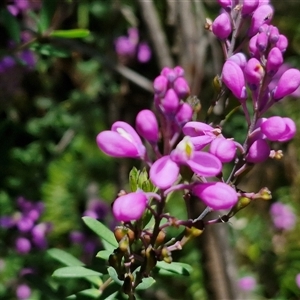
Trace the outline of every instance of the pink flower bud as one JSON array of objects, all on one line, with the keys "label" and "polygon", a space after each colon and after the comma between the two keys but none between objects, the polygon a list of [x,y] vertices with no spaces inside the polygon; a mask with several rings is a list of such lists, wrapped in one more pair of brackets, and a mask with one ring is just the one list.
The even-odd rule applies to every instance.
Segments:
[{"label": "pink flower bud", "polygon": [[260,84],[260,83],[264,76],[264,69],[259,61],[255,58],[251,58],[248,62],[245,68],[244,67],[244,72],[245,78],[251,90],[256,90]]},{"label": "pink flower bud", "polygon": [[190,90],[189,86],[187,82],[183,77],[180,77],[176,79],[173,84],[174,91],[175,91],[180,99],[184,99],[188,94],[189,96]]},{"label": "pink flower bud", "polygon": [[260,5],[254,12],[252,16],[251,23],[248,33],[248,36],[252,37],[254,35],[258,32],[260,27],[264,24],[270,24],[271,20],[272,20],[274,11],[272,7],[273,6],[271,6],[267,4],[263,4],[265,5]]},{"label": "pink flower bud", "polygon": [[15,247],[17,252],[21,254],[27,254],[31,249],[31,244],[29,240],[27,238],[23,237],[18,237],[15,242]]},{"label": "pink flower bud", "polygon": [[191,106],[187,103],[182,103],[179,108],[177,112],[175,117],[177,122],[181,126],[188,122],[192,119],[193,114],[193,110]]},{"label": "pink flower bud", "polygon": [[163,97],[165,94],[167,90],[168,86],[168,81],[166,77],[162,75],[158,75],[160,76],[156,77],[153,83],[154,91],[158,96]]},{"label": "pink flower bud", "polygon": [[249,45],[248,45],[251,58],[252,57],[258,57],[259,59],[260,54],[259,56],[259,51],[257,47],[257,42],[258,34],[254,35],[249,41]]},{"label": "pink flower bud", "polygon": [[156,117],[152,111],[146,109],[139,112],[136,118],[136,129],[139,134],[144,138],[151,143],[157,143],[159,136],[159,132],[158,125]]},{"label": "pink flower bud", "polygon": [[138,192],[134,192],[123,195],[117,198],[114,202],[112,208],[113,214],[116,220],[124,222],[134,221],[140,219],[142,216],[145,210],[147,205],[147,200],[148,202],[146,195],[141,191],[136,191]]},{"label": "pink flower bud", "polygon": [[165,113],[168,114],[175,114],[179,106],[179,99],[176,92],[175,93],[174,89],[168,89],[165,95],[162,99],[161,101],[161,105],[164,110]]},{"label": "pink flower bud", "polygon": [[229,61],[233,61],[234,62],[238,65],[239,65],[242,70],[243,70],[247,63],[247,59],[245,54],[241,52],[237,53],[228,58]]},{"label": "pink flower bud", "polygon": [[292,68],[284,72],[280,78],[275,89],[275,94],[274,92],[273,98],[278,101],[279,100],[284,97],[289,95],[292,93],[299,87],[300,83],[300,71],[296,69]]},{"label": "pink flower bud", "polygon": [[99,148],[106,154],[110,156],[117,157],[122,157],[143,158],[145,154],[146,150],[140,138],[134,129],[130,125],[126,123],[121,121],[116,121],[112,126],[111,131],[106,131],[100,132],[97,136],[96,141]]},{"label": "pink flower bud", "polygon": [[16,290],[16,295],[18,300],[25,300],[30,299],[31,294],[31,290],[29,286],[25,284],[22,284],[18,285],[18,286]]},{"label": "pink flower bud", "polygon": [[226,10],[227,10],[231,9],[232,5],[232,0],[217,0],[219,5]]},{"label": "pink flower bud", "polygon": [[269,41],[273,46],[279,39],[279,31],[277,27],[276,26],[272,26],[269,32]]},{"label": "pink flower bud", "polygon": [[274,226],[278,229],[283,230],[290,230],[294,228],[296,224],[296,216],[291,207],[282,203],[278,202],[271,204],[270,212]]},{"label": "pink flower bud", "polygon": [[273,116],[264,121],[260,126],[261,128],[261,132],[271,141],[277,141],[282,137],[285,132],[286,128],[286,124],[282,117],[277,116]]},{"label": "pink flower bud", "polygon": [[150,60],[151,56],[151,50],[148,44],[146,43],[140,43],[138,47],[137,54],[137,58],[139,62],[144,63],[148,62]]},{"label": "pink flower bud", "polygon": [[247,276],[240,278],[238,281],[238,287],[243,291],[249,292],[255,290],[255,289],[257,285],[255,278],[251,276]]},{"label": "pink flower bud", "polygon": [[238,200],[238,197],[236,192],[233,188],[226,184],[222,182],[211,182],[209,183],[203,183],[197,184],[193,187],[192,192],[194,194],[203,201],[206,205],[215,210],[228,209],[235,205]]},{"label": "pink flower bud", "polygon": [[294,121],[292,119],[288,118],[282,118],[286,125],[285,131],[282,136],[277,140],[280,142],[285,142],[290,140],[295,136],[296,132],[296,125]]},{"label": "pink flower bud", "polygon": [[272,77],[273,76],[275,75],[279,68],[283,63],[283,59],[282,52],[276,47],[275,47],[270,50],[270,51],[267,58],[266,69],[268,75]]},{"label": "pink flower bud", "polygon": [[236,98],[237,98],[241,101],[243,101],[247,99],[247,93],[245,85],[245,80],[244,75],[241,69],[235,62],[228,60],[224,63],[224,64],[222,72],[222,80],[227,87],[229,88]]},{"label": "pink flower bud", "polygon": [[275,45],[277,47],[281,50],[280,51],[284,53],[286,50],[288,46],[288,41],[287,37],[281,34],[280,33],[278,40]]},{"label": "pink flower bud", "polygon": [[223,138],[216,138],[211,142],[210,147],[210,153],[214,155],[223,163],[227,163],[233,160],[235,156],[236,152],[236,146],[234,142],[234,141]]},{"label": "pink flower bud", "polygon": [[154,185],[161,189],[166,189],[172,186],[172,185],[176,180],[179,174],[179,166],[172,160],[171,160],[169,156],[164,156],[154,162],[150,169],[149,176]]},{"label": "pink flower bud", "polygon": [[231,21],[229,15],[226,13],[222,13],[216,18],[212,24],[212,31],[216,37],[217,37],[220,39],[225,39],[231,34],[232,30]]},{"label": "pink flower bud", "polygon": [[242,15],[245,16],[249,15],[250,14],[255,11],[255,10],[258,6],[259,4],[259,0],[245,0],[243,1],[242,10]]},{"label": "pink flower bud", "polygon": [[175,66],[177,67],[174,67],[173,71],[174,69],[174,71],[178,78],[179,77],[183,77],[185,73],[183,68],[179,66]]},{"label": "pink flower bud", "polygon": [[262,33],[259,33],[257,37],[256,44],[257,48],[261,53],[265,51],[268,45],[268,37],[266,33],[264,32],[260,32]]},{"label": "pink flower bud", "polygon": [[259,163],[264,161],[268,159],[270,153],[270,149],[268,144],[265,140],[261,139],[257,139],[259,140],[254,141],[250,147],[248,153],[246,157],[246,161],[252,163]]},{"label": "pink flower bud", "polygon": [[164,67],[161,72],[160,74],[164,76],[168,79],[168,82],[173,83],[176,78],[178,77],[177,75],[177,71],[175,71],[175,70],[168,67]]}]

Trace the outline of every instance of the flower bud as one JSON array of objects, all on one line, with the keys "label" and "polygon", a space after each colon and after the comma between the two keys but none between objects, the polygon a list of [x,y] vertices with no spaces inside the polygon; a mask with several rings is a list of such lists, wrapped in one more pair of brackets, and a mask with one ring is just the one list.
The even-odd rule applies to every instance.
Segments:
[{"label": "flower bud", "polygon": [[177,112],[175,117],[177,122],[181,126],[188,122],[192,119],[193,114],[193,110],[191,106],[187,103],[182,103],[179,108]]},{"label": "flower bud", "polygon": [[284,72],[280,78],[275,89],[275,94],[274,92],[273,98],[278,101],[284,97],[289,95],[295,91],[300,85],[300,71],[296,69],[292,68]]},{"label": "flower bud", "polygon": [[156,77],[153,83],[154,91],[158,96],[163,97],[165,94],[167,90],[168,86],[168,81],[166,77],[162,75],[158,75],[160,76]]},{"label": "flower bud", "polygon": [[247,94],[245,84],[245,80],[244,75],[241,69],[235,62],[228,60],[224,63],[224,64],[222,72],[222,80],[227,87],[231,90],[235,97],[239,99],[241,101],[243,101],[247,99]]},{"label": "flower bud", "polygon": [[257,139],[259,140],[254,141],[250,147],[247,154],[246,159],[247,162],[254,163],[259,163],[264,161],[269,158],[270,150],[268,143],[265,140],[261,139]]},{"label": "flower bud", "polygon": [[251,58],[247,63],[246,67],[244,69],[244,73],[247,83],[251,90],[257,90],[257,89],[261,82],[264,76],[264,69],[259,61],[255,58]]},{"label": "flower bud", "polygon": [[161,101],[161,105],[163,108],[165,113],[168,114],[175,114],[179,106],[179,99],[174,89],[168,89],[164,97]]},{"label": "flower bud", "polygon": [[273,16],[274,11],[272,7],[273,6],[271,6],[267,4],[263,4],[265,5],[260,5],[254,12],[252,16],[250,27],[248,32],[248,36],[251,37],[256,34],[259,30],[260,27],[264,24],[270,24],[271,21]]},{"label": "flower bud", "polygon": [[167,79],[169,83],[173,83],[174,81],[177,77],[177,72],[179,71],[175,71],[175,70],[168,67],[164,67],[161,72],[161,75],[165,76]]},{"label": "flower bud", "polygon": [[230,10],[232,6],[232,0],[217,0],[219,5],[226,10]]},{"label": "flower bud", "polygon": [[189,86],[187,82],[183,77],[179,77],[174,81],[173,86],[174,90],[180,99],[184,99],[185,97],[189,95],[190,91],[190,90]]},{"label": "flower bud", "polygon": [[254,35],[249,41],[249,46],[248,44],[250,55],[251,57],[255,57],[259,58],[260,54],[259,56],[259,50],[257,48],[257,42],[258,34]]},{"label": "flower bud", "polygon": [[192,190],[193,194],[194,194],[203,201],[206,205],[215,210],[228,209],[235,205],[238,200],[238,197],[236,192],[233,188],[226,184],[222,182],[210,182],[208,183],[200,183],[195,185]]},{"label": "flower bud", "polygon": [[224,12],[217,17],[212,24],[212,31],[216,37],[217,37],[222,40],[225,39],[231,34],[232,30],[231,22],[230,18],[228,14]]},{"label": "flower bud", "polygon": [[31,294],[31,290],[29,286],[25,284],[22,284],[18,285],[18,286],[16,290],[16,295],[18,300],[23,300],[30,299]]},{"label": "flower bud", "polygon": [[146,208],[147,204],[147,199],[146,195],[142,192],[138,191],[136,192],[129,193],[127,194],[119,197],[114,201],[113,206],[112,208],[114,217],[119,221],[126,222],[130,221],[134,221],[140,219],[144,212]]},{"label": "flower bud", "polygon": [[236,152],[236,146],[234,142],[234,141],[223,138],[216,138],[211,142],[210,147],[210,153],[216,156],[222,163],[226,163],[231,161],[234,159]]},{"label": "flower bud", "polygon": [[245,16],[249,15],[250,14],[255,11],[255,10],[258,6],[259,4],[259,0],[245,0],[243,1],[242,10],[242,15]]},{"label": "flower bud", "polygon": [[23,237],[18,237],[15,242],[15,247],[17,252],[21,254],[27,254],[31,249],[31,244],[29,240],[27,238]]},{"label": "flower bud", "polygon": [[279,68],[283,63],[283,58],[282,53],[279,48],[275,47],[273,47],[270,51],[267,58],[266,69],[268,75],[272,77],[273,76],[275,75]]},{"label": "flower bud", "polygon": [[268,37],[266,33],[264,32],[262,32],[258,34],[256,42],[257,49],[262,53],[265,51],[268,45]]},{"label": "flower bud", "polygon": [[280,33],[278,40],[275,45],[277,47],[281,50],[280,51],[284,53],[286,50],[288,46],[288,41],[287,37],[281,34]]},{"label": "flower bud", "polygon": [[276,44],[279,39],[279,31],[277,27],[276,26],[272,26],[269,32],[269,43],[272,45]]},{"label": "flower bud", "polygon": [[157,142],[159,138],[159,132],[158,125],[156,117],[152,111],[146,109],[139,112],[136,118],[136,129],[139,134],[144,138],[151,143],[157,143]]},{"label": "flower bud", "polygon": [[137,54],[137,58],[140,63],[145,63],[149,61],[151,57],[151,50],[148,44],[146,43],[140,43],[138,47]]},{"label": "flower bud", "polygon": [[177,76],[178,77],[183,77],[185,73],[184,69],[182,67],[178,66],[176,66],[176,68],[175,66],[173,70]]},{"label": "flower bud", "polygon": [[247,63],[247,59],[245,54],[241,52],[237,53],[228,58],[228,60],[232,61],[239,65],[242,70],[243,70]]}]

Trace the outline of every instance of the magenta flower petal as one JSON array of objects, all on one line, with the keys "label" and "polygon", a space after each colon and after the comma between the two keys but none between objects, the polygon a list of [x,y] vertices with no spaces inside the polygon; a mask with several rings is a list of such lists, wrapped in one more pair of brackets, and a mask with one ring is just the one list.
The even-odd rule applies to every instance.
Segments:
[{"label": "magenta flower petal", "polygon": [[246,157],[246,161],[252,163],[259,163],[264,161],[267,160],[270,154],[270,148],[268,144],[265,140],[261,139],[257,139],[259,140],[254,141],[250,147],[248,153]]},{"label": "magenta flower petal", "polygon": [[255,278],[251,276],[247,276],[240,278],[238,281],[238,286],[242,291],[246,291],[249,292],[255,290],[255,289],[257,285]]},{"label": "magenta flower petal", "polygon": [[292,119],[288,118],[282,118],[286,125],[286,127],[285,131],[282,136],[277,140],[280,142],[285,142],[290,140],[295,136],[296,132],[296,125],[294,121]]},{"label": "magenta flower petal", "polygon": [[183,133],[191,137],[196,137],[200,135],[204,135],[206,133],[204,132],[209,132],[213,130],[214,128],[209,125],[208,125],[205,123],[195,121],[191,121],[191,122],[186,123],[182,129]]},{"label": "magenta flower petal", "polygon": [[125,195],[119,197],[114,201],[112,209],[114,217],[116,218],[116,220],[125,222],[134,221],[140,219],[143,214],[145,210],[147,205],[147,201],[148,201],[146,196],[143,192],[139,191],[137,192],[129,193]]},{"label": "magenta flower petal", "polygon": [[250,14],[255,11],[255,10],[258,6],[259,4],[259,0],[244,0],[242,6],[242,15],[245,16],[246,16]]},{"label": "magenta flower petal", "polygon": [[184,102],[185,103],[180,104],[180,106],[176,114],[175,118],[179,125],[182,125],[188,122],[192,119],[193,114],[193,110],[192,108],[189,104]]},{"label": "magenta flower petal", "polygon": [[190,93],[190,89],[188,84],[186,80],[182,77],[178,77],[174,82],[173,84],[174,90],[180,99],[184,99]]},{"label": "magenta flower petal", "polygon": [[275,47],[273,47],[270,51],[267,58],[266,69],[268,75],[270,76],[274,76],[278,70],[279,68],[283,63],[283,58],[282,53],[279,48]]},{"label": "magenta flower petal", "polygon": [[161,100],[161,105],[163,108],[164,112],[168,114],[175,114],[179,106],[179,98],[177,94],[174,89],[170,88],[171,89],[168,89],[165,95]]},{"label": "magenta flower petal", "polygon": [[264,69],[259,61],[255,58],[251,58],[247,63],[247,64],[244,69],[244,72],[245,78],[251,90],[256,90],[260,84],[261,81],[264,75]]},{"label": "magenta flower petal", "polygon": [[153,86],[155,94],[156,94],[161,97],[163,97],[165,94],[167,90],[168,86],[168,80],[165,76],[161,75],[159,75],[154,79]]},{"label": "magenta flower petal", "polygon": [[300,71],[296,69],[292,68],[284,72],[282,76],[280,78],[278,82],[277,86],[275,90],[274,96],[273,96],[275,100],[278,100],[294,92],[300,85]]},{"label": "magenta flower petal", "polygon": [[145,63],[149,61],[151,57],[151,50],[148,44],[146,43],[140,43],[138,47],[137,56],[138,61],[142,63]]},{"label": "magenta flower petal", "polygon": [[150,169],[149,176],[154,185],[160,188],[161,189],[166,189],[172,186],[172,185],[176,180],[179,174],[179,167],[176,163],[171,160],[169,156],[164,156],[154,162]]},{"label": "magenta flower petal", "polygon": [[269,118],[260,125],[261,129],[261,132],[271,141],[277,141],[284,136],[284,134],[286,130],[286,124],[282,117],[276,116],[274,116]]},{"label": "magenta flower petal", "polygon": [[222,163],[226,163],[232,161],[234,158],[236,154],[236,145],[233,140],[229,140],[224,138],[216,138],[211,142],[210,147],[210,153],[216,156]]},{"label": "magenta flower petal", "polygon": [[225,12],[223,13],[222,13],[213,21],[212,26],[212,32],[213,32],[215,36],[222,40],[225,39],[231,34],[232,30],[231,21],[229,15]]},{"label": "magenta flower petal", "polygon": [[194,194],[203,201],[206,205],[215,210],[228,209],[235,205],[238,200],[238,197],[236,192],[233,188],[226,184],[221,182],[211,182],[209,183],[201,183],[194,186],[192,190],[193,194]]},{"label": "magenta flower petal", "polygon": [[190,139],[193,145],[194,145],[194,149],[198,151],[202,150],[203,148],[209,144],[214,140],[216,136],[214,135],[200,135],[202,136],[194,137],[190,137]]},{"label": "magenta flower petal", "polygon": [[152,143],[156,143],[158,141],[159,135],[158,123],[156,117],[152,111],[147,109],[146,109],[139,112],[136,118],[136,127],[137,131],[141,136],[147,140]]},{"label": "magenta flower petal", "polygon": [[222,169],[222,164],[220,160],[215,156],[209,153],[195,151],[192,158],[191,159],[187,161],[187,165],[190,167],[193,172],[200,176],[207,176],[209,177],[214,176],[220,174],[220,173]]},{"label": "magenta flower petal", "polygon": [[229,60],[227,60],[224,64],[222,72],[222,80],[227,87],[231,90],[235,97],[239,99],[240,100],[246,100],[247,98],[247,94],[245,84],[245,80],[244,75],[240,66],[233,61]]},{"label": "magenta flower petal", "polygon": [[239,65],[241,69],[245,69],[243,68],[245,67],[247,63],[247,59],[245,54],[241,52],[239,52],[235,54],[228,58],[228,60],[232,61]]}]

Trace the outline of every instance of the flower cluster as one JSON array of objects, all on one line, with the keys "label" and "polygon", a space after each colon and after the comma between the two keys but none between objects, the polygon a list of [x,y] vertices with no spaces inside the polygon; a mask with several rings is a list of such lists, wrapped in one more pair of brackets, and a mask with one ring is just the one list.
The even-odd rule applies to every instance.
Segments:
[{"label": "flower cluster", "polygon": [[128,29],[128,35],[126,36],[121,36],[115,39],[114,44],[115,42],[115,50],[121,61],[125,64],[129,61],[135,58],[136,58],[138,62],[142,63],[146,63],[150,60],[151,56],[151,50],[149,46],[146,42],[139,42],[139,33],[137,28],[133,27]]},{"label": "flower cluster", "polygon": [[32,249],[41,250],[47,248],[47,241],[46,236],[51,229],[51,223],[38,222],[39,219],[44,209],[44,206],[42,202],[38,202],[34,203],[22,197],[17,198],[17,204],[19,211],[11,216],[4,216],[0,217],[0,227],[10,229],[13,234],[14,238],[14,246],[16,251],[21,254],[25,254],[29,253]]},{"label": "flower cluster", "polygon": [[276,202],[271,205],[270,212],[273,223],[275,228],[279,230],[290,230],[294,228],[296,223],[296,216],[289,205],[284,204],[280,202]]},{"label": "flower cluster", "polygon": [[[220,73],[216,78],[218,85],[218,95],[212,102],[205,116],[205,122],[198,121],[195,117],[201,108],[197,101],[193,103],[188,83],[184,76],[184,70],[178,66],[174,68],[165,67],[153,82],[155,111],[146,109],[139,112],[135,121],[135,128],[123,121],[113,123],[111,129],[99,133],[96,138],[97,145],[106,154],[115,157],[133,158],[141,160],[148,165],[148,169],[138,172],[133,170],[130,175],[132,192],[121,191],[111,206],[115,219],[123,223],[123,227],[117,229],[115,233],[119,246],[110,257],[109,262],[128,286],[129,295],[141,281],[143,276],[147,276],[158,260],[163,260],[168,263],[172,262],[171,252],[182,248],[189,238],[201,234],[205,226],[217,223],[226,222],[239,211],[256,199],[271,200],[271,193],[266,187],[257,192],[244,192],[237,187],[246,170],[268,159],[281,159],[283,155],[282,150],[272,150],[272,142],[282,143],[291,140],[297,131],[294,121],[289,118],[278,116],[264,117],[264,113],[275,103],[294,92],[300,86],[300,71],[292,68],[285,71],[275,82],[273,78],[283,64],[283,54],[287,46],[287,40],[275,26],[270,25],[274,9],[266,1],[252,0],[243,0],[237,6],[236,1],[226,0],[218,0],[223,9],[220,14],[212,23],[208,23],[206,27],[211,30],[220,41],[223,49],[225,62]],[[211,112],[218,101],[223,98],[224,113],[231,114],[229,102],[231,94],[237,98],[243,111],[248,128],[243,145],[224,134],[222,130],[226,117],[220,122],[211,119]],[[179,220],[166,211],[166,202],[174,191],[181,193],[187,207],[188,220]],[[189,200],[192,195],[198,198],[206,207],[200,215],[194,219],[189,214]],[[184,227],[185,235],[165,242],[165,231],[169,226]],[[133,276],[131,267],[135,262],[132,250],[136,248],[142,265],[139,275]],[[228,212],[216,219],[204,220],[210,211],[227,210]],[[148,222],[142,221],[152,215],[154,225],[148,228],[144,227]],[[248,40],[249,58],[241,50]],[[233,168],[226,179],[223,171],[225,166]],[[250,27],[247,31],[242,30],[246,19],[250,20]],[[246,280],[246,284],[254,288],[255,284]],[[248,102],[252,103],[253,109],[249,110]],[[238,39],[244,42],[240,45],[236,45]],[[162,218],[167,220],[161,225]]]}]

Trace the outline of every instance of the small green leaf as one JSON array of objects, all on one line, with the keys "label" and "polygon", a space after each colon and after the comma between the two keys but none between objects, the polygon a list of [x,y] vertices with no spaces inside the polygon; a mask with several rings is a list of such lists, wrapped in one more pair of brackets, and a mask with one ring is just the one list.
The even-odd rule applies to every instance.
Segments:
[{"label": "small green leaf", "polygon": [[12,39],[17,43],[19,43],[21,38],[20,27],[20,26],[16,18],[6,9],[2,9],[0,12],[0,19],[2,20],[2,24],[6,29],[11,39]]},{"label": "small green leaf", "polygon": [[156,282],[154,279],[155,278],[150,277],[146,277],[148,278],[143,278],[141,283],[137,286],[136,290],[144,290],[148,288]]},{"label": "small green leaf", "polygon": [[107,242],[104,246],[105,246],[106,250],[112,251],[116,248],[118,247],[118,242],[117,242],[113,233],[113,232],[100,222],[95,219],[86,216],[82,218],[85,224],[92,230],[100,237]]},{"label": "small green leaf", "polygon": [[[156,267],[162,270],[162,271],[166,271],[169,273],[187,276],[189,276],[192,271],[192,267],[189,265],[184,263],[174,262],[173,262],[169,264],[163,261],[159,261],[158,263],[157,261]],[[165,272],[159,272],[162,274]],[[167,273],[164,274],[167,275]]]},{"label": "small green leaf", "polygon": [[30,45],[30,49],[38,53],[43,55],[56,57],[60,57],[65,58],[63,57],[68,57],[71,55],[70,51],[63,48],[61,48],[48,44],[47,44],[34,43]]},{"label": "small green leaf", "polygon": [[137,189],[138,185],[137,183],[139,172],[136,167],[133,167],[130,172],[129,175],[129,184],[132,192],[135,192]]},{"label": "small green leaf", "polygon": [[75,38],[84,38],[89,36],[90,35],[90,31],[86,29],[71,29],[69,30],[56,30],[51,32],[50,35],[51,37],[62,38],[72,39]]},{"label": "small green leaf", "polygon": [[92,288],[90,289],[88,289],[80,291],[78,294],[79,295],[91,297],[91,298],[96,299],[101,295],[101,293],[98,289]]},{"label": "small green leaf", "polygon": [[66,267],[60,268],[54,271],[55,272],[51,275],[54,277],[63,278],[82,278],[92,276],[101,276],[102,274],[96,271],[82,267],[83,266],[75,266],[73,267]]},{"label": "small green leaf", "polygon": [[42,7],[40,13],[40,20],[38,26],[41,33],[45,32],[50,26],[53,17],[57,7],[58,0],[43,0],[42,5]]},{"label": "small green leaf", "polygon": [[106,260],[108,260],[110,255],[112,254],[111,251],[106,250],[102,250],[98,252],[96,256],[96,257]]},{"label": "small green leaf", "polygon": [[52,248],[47,251],[47,254],[51,256],[51,257],[67,266],[71,267],[72,266],[84,266],[84,263],[79,260],[70,254],[60,249],[58,249]]},{"label": "small green leaf", "polygon": [[108,270],[107,268],[109,276],[118,284],[121,285],[123,285],[123,281],[121,281],[118,277],[118,275],[116,271],[113,267],[108,267]]}]

